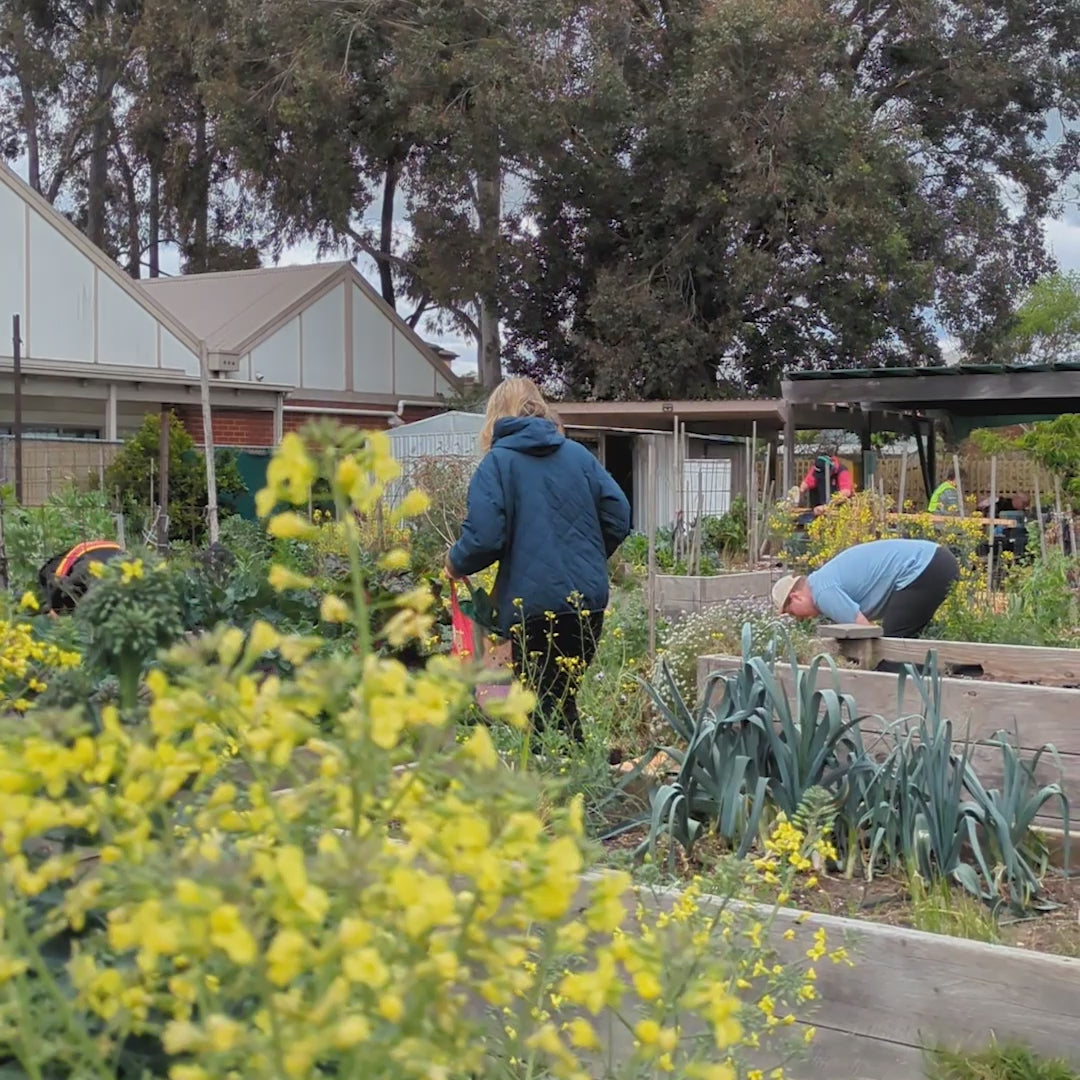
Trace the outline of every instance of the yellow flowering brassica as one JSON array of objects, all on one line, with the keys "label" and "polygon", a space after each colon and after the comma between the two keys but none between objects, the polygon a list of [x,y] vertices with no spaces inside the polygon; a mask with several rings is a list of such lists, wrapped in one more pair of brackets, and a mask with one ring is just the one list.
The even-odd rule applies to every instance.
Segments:
[{"label": "yellow flowering brassica", "polygon": [[[745,1052],[766,1046],[813,987],[796,966],[778,971],[759,913],[704,903],[696,885],[659,909],[638,903],[626,874],[608,873],[583,882],[589,855],[581,796],[543,814],[535,780],[504,765],[483,725],[459,743],[452,731],[474,689],[458,661],[437,655],[418,671],[377,655],[363,634],[357,652],[311,659],[316,643],[257,624],[248,634],[227,626],[176,647],[146,676],[147,705],[122,714],[110,706],[99,717],[31,712],[19,734],[0,729],[0,1016],[5,1052],[32,1074],[113,1077],[118,1070],[170,1080],[304,1078],[321,1075],[427,1080],[485,1074],[494,1057],[506,1077],[585,1080],[608,1052],[612,1017],[635,1036],[612,1075],[638,1076],[645,1069],[708,1080],[736,1077]],[[279,454],[260,502],[303,504],[318,477],[334,482],[340,517],[367,501],[389,473],[379,442],[323,428]],[[522,724],[534,700],[518,687],[500,706],[505,719]],[[256,665],[269,648],[293,662],[289,676],[266,675]],[[429,605],[410,593],[397,614],[423,620]],[[355,578],[352,617],[364,625],[364,581]],[[52,946],[59,935],[71,940],[70,956]]]}]

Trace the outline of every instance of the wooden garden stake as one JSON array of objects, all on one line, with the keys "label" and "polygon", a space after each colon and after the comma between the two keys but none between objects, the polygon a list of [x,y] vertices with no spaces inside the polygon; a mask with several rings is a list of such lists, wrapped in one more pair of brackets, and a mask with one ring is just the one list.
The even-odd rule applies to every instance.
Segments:
[{"label": "wooden garden stake", "polygon": [[697,475],[697,499],[695,525],[693,533],[691,550],[692,572],[695,576],[700,575],[701,557],[701,534],[703,511],[703,470],[699,467]]},{"label": "wooden garden stake", "polygon": [[1061,493],[1060,477],[1055,475],[1054,479],[1055,493],[1055,517],[1058,527],[1060,549],[1063,556],[1066,555]]},{"label": "wooden garden stake", "polygon": [[901,460],[899,483],[898,505],[897,507],[898,513],[903,514],[905,510],[908,463],[908,452],[905,448],[902,453]]},{"label": "wooden garden stake", "polygon": [[964,500],[964,495],[960,472],[959,455],[954,453],[953,456],[953,465],[954,479],[959,505],[959,513],[962,518],[966,516],[966,510]]},{"label": "wooden garden stake", "polygon": [[1034,482],[1035,502],[1040,546],[1041,558],[1045,562],[1047,556],[1045,532],[1042,512],[1040,487],[1037,470],[1036,469]]},{"label": "wooden garden stake", "polygon": [[991,456],[990,484],[989,524],[988,529],[989,544],[987,559],[987,585],[989,593],[993,596],[994,590],[993,572],[994,568],[994,548],[997,492],[996,488],[997,484],[996,470],[997,460],[996,454]]},{"label": "wooden garden stake", "polygon": [[655,660],[656,640],[656,599],[655,590],[657,495],[656,472],[656,448],[655,437],[651,437],[648,448],[647,477],[648,504],[647,509],[648,549],[647,586],[648,608],[648,632],[650,661]]}]

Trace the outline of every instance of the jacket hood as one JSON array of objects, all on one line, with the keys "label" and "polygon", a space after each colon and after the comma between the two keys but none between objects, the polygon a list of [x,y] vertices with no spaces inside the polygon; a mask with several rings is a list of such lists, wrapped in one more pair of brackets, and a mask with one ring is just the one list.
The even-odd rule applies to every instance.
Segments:
[{"label": "jacket hood", "polygon": [[540,456],[552,453],[565,442],[565,438],[557,429],[553,421],[540,417],[514,417],[501,419],[495,423],[493,434],[493,445],[533,455]]}]

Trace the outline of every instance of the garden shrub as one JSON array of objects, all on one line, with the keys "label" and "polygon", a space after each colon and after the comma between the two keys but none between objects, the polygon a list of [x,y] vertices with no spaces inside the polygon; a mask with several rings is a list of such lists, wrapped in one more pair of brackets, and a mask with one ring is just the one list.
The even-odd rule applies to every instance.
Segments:
[{"label": "garden shrub", "polygon": [[[169,538],[177,540],[200,541],[206,534],[206,510],[208,501],[205,465],[202,454],[180,420],[170,411],[169,484]],[[157,493],[157,468],[161,427],[161,414],[147,414],[140,429],[129,437],[104,474],[107,491],[118,495],[121,507],[132,522],[151,522],[151,485]],[[215,455],[217,489],[219,498],[243,494],[246,490],[232,451],[219,449]],[[219,516],[222,520],[232,512],[219,502]]]},{"label": "garden shrub", "polygon": [[[793,1012],[817,996],[806,960],[780,965],[769,939],[770,918],[758,909],[708,905],[693,885],[656,916],[630,902],[628,874],[606,873],[581,886],[586,857],[580,798],[541,817],[535,779],[504,766],[483,723],[455,742],[452,724],[470,701],[474,675],[450,657],[433,657],[421,671],[376,655],[351,508],[366,509],[396,473],[385,437],[323,426],[283,440],[258,501],[263,513],[282,503],[302,507],[317,476],[328,478],[349,538],[349,600],[328,593],[321,602],[324,620],[355,627],[357,650],[319,658],[317,637],[280,634],[263,621],[246,632],[228,625],[173,649],[146,677],[148,706],[104,709],[99,724],[83,712],[28,711],[18,731],[0,724],[0,1056],[0,1066],[40,1077],[305,1078],[316,1075],[426,1080],[498,1073],[509,1080],[584,1080],[598,1069],[625,1080],[659,1072],[695,1080],[745,1078],[749,1053],[767,1071],[790,1057]],[[430,593],[420,587],[397,597],[383,633],[394,646],[429,634],[432,621]],[[487,706],[491,721],[523,728],[535,699],[515,684],[507,698]],[[269,523],[275,536],[301,538],[316,526],[288,510]],[[141,588],[153,576],[119,569],[98,595]],[[275,565],[270,579],[281,592],[314,587],[295,571]],[[608,1058],[609,1031],[631,1031],[622,1063]],[[260,675],[260,659],[276,653],[292,665],[281,677]],[[824,930],[810,928],[810,962],[826,957]],[[403,507],[423,512],[422,497]]]}]

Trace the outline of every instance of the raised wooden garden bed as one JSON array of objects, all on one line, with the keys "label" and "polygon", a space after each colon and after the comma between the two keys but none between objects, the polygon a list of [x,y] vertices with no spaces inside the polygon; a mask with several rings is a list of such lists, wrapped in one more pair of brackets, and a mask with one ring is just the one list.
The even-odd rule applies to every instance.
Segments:
[{"label": "raised wooden garden bed", "polygon": [[1036,683],[1045,686],[1080,686],[1080,649],[885,637],[878,626],[822,624],[817,633],[836,655],[871,671],[882,661],[922,664],[930,650],[935,651],[943,671],[949,667],[981,668],[982,674],[1003,682]]},{"label": "raised wooden garden bed", "polygon": [[713,604],[740,597],[768,597],[774,577],[770,570],[721,574],[708,576],[656,575],[655,582],[657,608],[664,616],[673,617],[682,613],[696,611]]},{"label": "raised wooden garden bed", "polygon": [[[1022,749],[1030,754],[1049,743],[1057,749],[1057,757],[1044,753],[1036,774],[1043,783],[1061,782],[1070,802],[1071,818],[1080,818],[1080,690],[971,679],[943,678],[941,684],[943,715],[953,722],[956,738],[974,741],[972,764],[986,787],[999,786],[1002,776],[1000,751],[986,743],[999,731],[1008,731]],[[873,749],[873,737],[898,718],[922,713],[923,701],[912,679],[905,680],[902,699],[899,695],[899,677],[895,674],[852,669],[833,672],[823,667],[818,675],[821,689],[836,685],[841,692],[852,694],[859,714],[865,717],[860,725],[868,748]],[[710,673],[737,669],[743,662],[734,656],[711,655],[698,658],[698,682],[701,687]],[[1038,820],[1039,825],[1058,829],[1062,822],[1056,806],[1049,804]],[[790,692],[794,682],[790,665],[775,664],[775,675]],[[1070,820],[1070,832],[1077,834],[1077,820]]]},{"label": "raised wooden garden bed", "polygon": [[[855,966],[816,963],[818,999],[797,1015],[798,1024],[814,1026],[818,1031],[805,1056],[784,1069],[791,1080],[916,1080],[923,1075],[924,1051],[937,1046],[983,1048],[993,1039],[1024,1042],[1042,1056],[1064,1058],[1080,1067],[1080,1043],[1076,1026],[1080,1011],[1080,960],[830,916],[783,909],[772,924],[773,942],[783,962],[803,960],[808,929],[824,928],[833,947],[846,941]],[[674,890],[640,890],[637,897],[646,907],[669,908],[679,894]],[[802,924],[793,942],[784,941],[783,933]],[[702,897],[702,905],[720,906],[723,899]],[[771,909],[761,908],[763,918]]]}]

